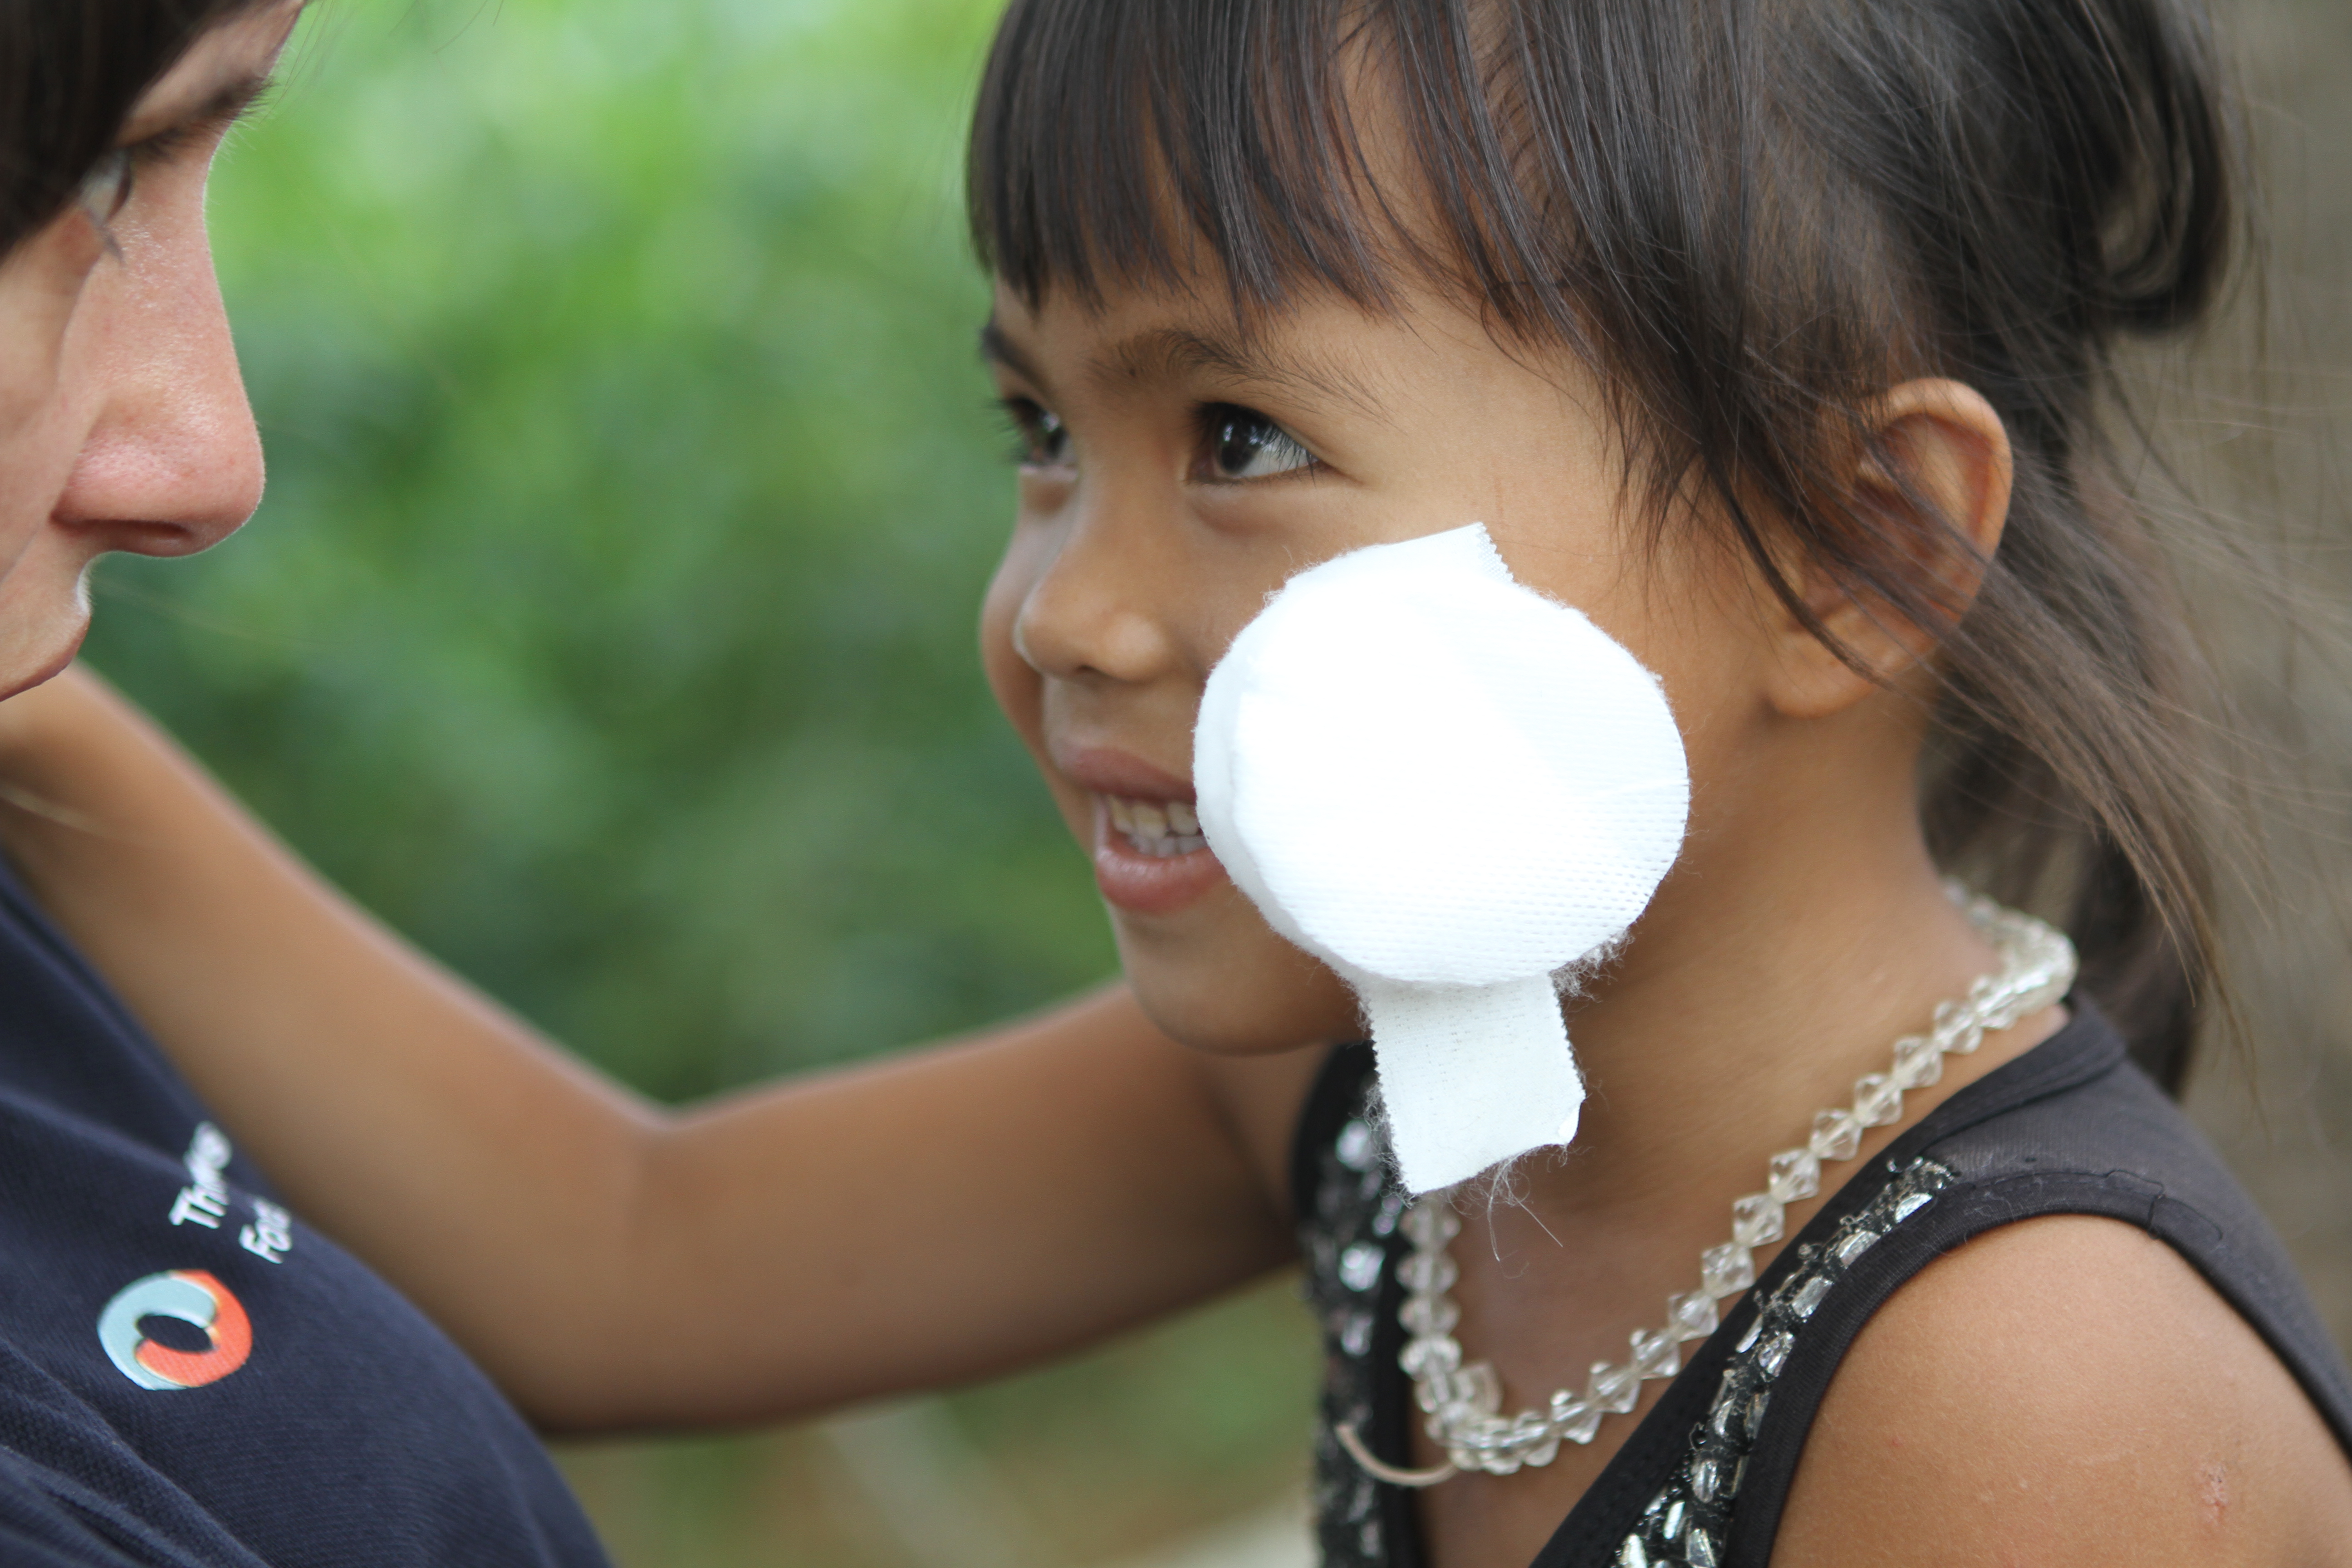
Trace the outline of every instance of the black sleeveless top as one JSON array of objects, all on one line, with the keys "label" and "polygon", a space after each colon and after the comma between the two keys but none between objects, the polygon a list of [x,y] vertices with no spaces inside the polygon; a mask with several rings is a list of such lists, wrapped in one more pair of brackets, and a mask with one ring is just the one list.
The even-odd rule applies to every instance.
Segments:
[{"label": "black sleeveless top", "polygon": [[[2126,1220],[2174,1247],[2265,1340],[2347,1448],[2352,1451],[2352,1381],[2269,1226],[2191,1122],[2127,1058],[2124,1042],[2091,1005],[2075,998],[2074,1021],[2039,1047],[1954,1095],[1840,1188],[1696,1352],[1537,1557],[1533,1568],[1764,1567],[1816,1411],[1845,1352],[1875,1309],[1933,1259],[1987,1230],[2036,1215],[2082,1213]],[[1305,1104],[1292,1174],[1311,1303],[1324,1329],[1328,1365],[1315,1447],[1317,1531],[1324,1568],[1424,1568],[1411,1493],[1370,1479],[1337,1445],[1333,1427],[1352,1421],[1379,1458],[1407,1465],[1412,1385],[1396,1363],[1403,1343],[1396,1266],[1410,1251],[1398,1225],[1408,1200],[1393,1181],[1370,1107],[1373,1060],[1368,1045],[1335,1050]]]}]

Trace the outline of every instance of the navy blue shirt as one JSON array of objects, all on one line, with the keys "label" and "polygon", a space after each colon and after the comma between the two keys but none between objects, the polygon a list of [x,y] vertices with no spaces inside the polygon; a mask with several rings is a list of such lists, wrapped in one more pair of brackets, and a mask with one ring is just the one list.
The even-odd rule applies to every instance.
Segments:
[{"label": "navy blue shirt", "polygon": [[0,867],[0,1561],[61,1564],[353,1568],[467,1564],[591,1566],[606,1562],[586,1521],[533,1433],[456,1346],[377,1276],[286,1211],[125,1009]]}]

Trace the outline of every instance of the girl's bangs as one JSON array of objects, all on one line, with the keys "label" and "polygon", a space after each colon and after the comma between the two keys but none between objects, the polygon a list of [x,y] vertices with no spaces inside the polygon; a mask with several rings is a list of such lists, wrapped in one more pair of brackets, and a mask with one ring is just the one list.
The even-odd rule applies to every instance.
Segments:
[{"label": "girl's bangs", "polygon": [[[1189,287],[1212,266],[1242,312],[1275,308],[1301,286],[1329,290],[1369,308],[1385,304],[1400,261],[1416,272],[1458,274],[1461,259],[1485,248],[1466,203],[1437,193],[1513,190],[1512,172],[1495,134],[1459,6],[1369,6],[1357,0],[1149,0],[1110,6],[1095,0],[1015,0],[998,35],[977,106],[969,167],[970,216],[976,248],[1001,282],[1032,303],[1057,287],[1092,303],[1115,286]],[[1377,183],[1349,102],[1377,73],[1402,159],[1381,148],[1381,164],[1402,163],[1404,176]],[[1475,169],[1432,167],[1433,148],[1449,148]]]}]

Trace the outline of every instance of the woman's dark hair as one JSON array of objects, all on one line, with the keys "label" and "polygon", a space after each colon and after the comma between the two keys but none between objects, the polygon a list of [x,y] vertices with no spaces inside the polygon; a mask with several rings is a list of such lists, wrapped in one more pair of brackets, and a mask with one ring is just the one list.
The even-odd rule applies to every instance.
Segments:
[{"label": "woman's dark hair", "polygon": [[[1382,309],[1409,273],[1481,308],[1501,342],[1570,348],[1601,373],[1646,495],[1711,502],[1657,506],[1654,524],[1718,516],[1793,613],[1832,643],[1781,563],[1788,540],[1848,593],[1939,637],[1944,680],[1923,808],[1935,851],[1998,897],[2064,909],[2093,993],[2158,1079],[2177,1089],[2219,978],[2206,824],[2210,794],[2188,688],[2200,668],[2144,516],[2118,481],[2114,354],[2124,338],[2180,330],[2211,305],[2232,248],[2236,152],[2207,21],[2189,0],[1012,0],[979,99],[969,166],[971,220],[980,252],[1005,286],[1034,304],[1054,289],[1092,300],[1111,284],[1183,286],[1192,247],[1213,256],[1244,321],[1307,287]],[[2017,476],[2005,536],[1971,605],[1920,564],[1968,544],[1916,495],[1914,517],[1892,518],[1819,482],[1870,437],[1871,400],[1918,374],[1956,377],[1989,398],[2011,437]],[[1376,158],[1360,133],[1364,105],[1393,118]]]},{"label": "woman's dark hair", "polygon": [[0,0],[0,253],[13,247],[60,213],[112,146],[138,100],[207,27],[257,0]]}]

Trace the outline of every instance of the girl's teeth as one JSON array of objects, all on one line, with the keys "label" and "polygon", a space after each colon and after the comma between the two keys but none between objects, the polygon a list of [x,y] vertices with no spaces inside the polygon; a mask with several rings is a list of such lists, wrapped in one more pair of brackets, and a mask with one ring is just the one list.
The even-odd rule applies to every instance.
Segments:
[{"label": "girl's teeth", "polygon": [[1171,858],[1206,847],[1206,839],[1199,836],[1171,836],[1156,837],[1129,837],[1130,847],[1138,852],[1150,858]]},{"label": "girl's teeth", "polygon": [[1207,847],[1205,838],[1201,833],[1195,810],[1188,804],[1174,801],[1152,802],[1105,795],[1108,814],[1112,826],[1137,853],[1155,858],[1171,858]]}]

